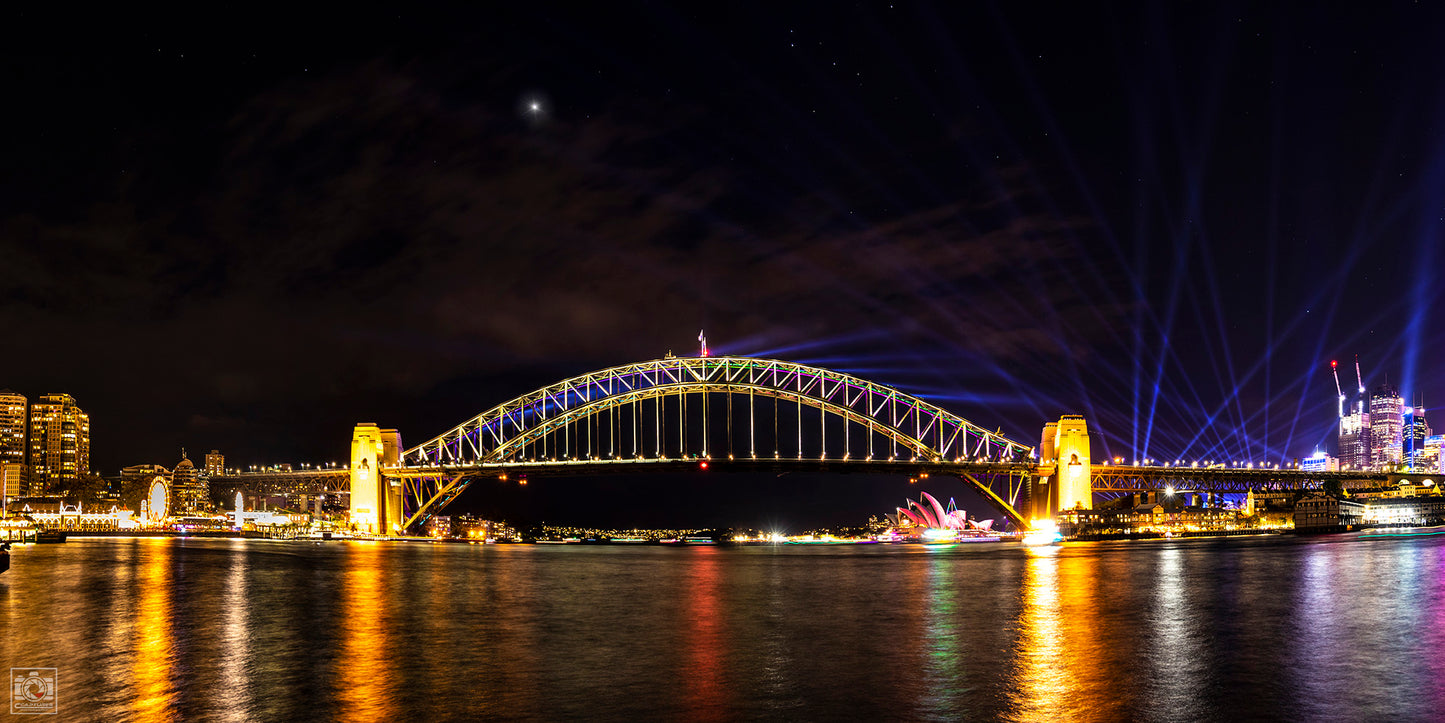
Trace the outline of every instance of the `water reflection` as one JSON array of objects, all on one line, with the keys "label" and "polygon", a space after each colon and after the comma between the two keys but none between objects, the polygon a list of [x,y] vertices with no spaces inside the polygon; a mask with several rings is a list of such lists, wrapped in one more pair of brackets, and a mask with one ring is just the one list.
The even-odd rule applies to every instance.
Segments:
[{"label": "water reflection", "polygon": [[721,578],[718,559],[719,549],[710,547],[697,549],[688,563],[689,571],[687,605],[684,621],[683,640],[686,647],[686,674],[683,683],[686,693],[685,703],[690,717],[705,720],[722,720],[726,715],[726,701],[722,679],[724,661],[723,638],[726,633],[722,607],[718,599],[721,594]]},{"label": "water reflection", "polygon": [[394,683],[392,661],[404,658],[404,652],[388,649],[387,591],[384,586],[383,551],[378,543],[352,543],[346,557],[346,566],[341,587],[344,600],[341,613],[342,636],[337,686],[338,721],[389,721],[397,719],[399,710],[390,686]]},{"label": "water reflection", "polygon": [[132,674],[135,688],[130,719],[140,721],[166,721],[175,719],[172,703],[176,693],[172,679],[172,668],[175,652],[172,632],[173,602],[172,560],[175,546],[169,539],[149,538],[139,542],[142,565],[136,610],[136,647],[132,659]]},{"label": "water reflection", "polygon": [[1019,626],[1019,650],[1014,668],[1013,719],[1024,721],[1051,720],[1128,720],[1136,696],[1129,686],[1118,686],[1119,676],[1129,674],[1138,654],[1129,645],[1134,622],[1104,615],[1113,603],[1099,592],[1117,582],[1102,575],[1101,558],[1088,546],[1027,548]]},{"label": "water reflection", "polygon": [[1177,547],[1171,545],[1158,550],[1159,562],[1154,583],[1154,599],[1151,606],[1150,627],[1154,632],[1149,641],[1149,659],[1156,673],[1149,680],[1152,714],[1163,719],[1196,719],[1202,716],[1205,703],[1199,694],[1200,682],[1208,672],[1204,667],[1207,661],[1200,642],[1204,632],[1193,630],[1195,622],[1189,606],[1184,553]]},{"label": "water reflection", "polygon": [[1065,647],[1061,620],[1062,614],[1058,585],[1058,554],[1061,548],[1053,547],[1028,548],[1022,592],[1023,606],[1020,622],[1020,648],[1015,677],[1018,690],[1014,698],[1014,720],[1031,721],[1057,718],[1072,688],[1064,662]]},{"label": "water reflection", "polygon": [[454,548],[352,543],[300,547],[277,543],[152,540],[95,541],[29,547],[0,585],[0,655],[15,664],[52,659],[61,667],[63,717],[93,720],[277,720],[577,719],[1050,720],[1434,720],[1445,695],[1445,539],[1372,543],[1340,538],[1076,544],[1033,551],[1005,545],[931,552],[903,546],[847,551],[832,549]]},{"label": "water reflection", "polygon": [[247,720],[246,705],[251,679],[248,663],[250,655],[250,633],[247,613],[250,607],[245,585],[249,574],[249,560],[244,543],[237,541],[232,546],[223,607],[224,612],[223,633],[219,642],[221,663],[221,690],[216,691],[223,720]]},{"label": "water reflection", "polygon": [[954,702],[960,695],[964,682],[962,678],[965,667],[976,662],[964,660],[958,627],[959,621],[953,577],[956,560],[951,554],[956,546],[933,546],[928,549],[928,561],[926,572],[927,594],[920,597],[926,603],[921,612],[924,620],[924,670],[927,683],[921,692],[923,696],[918,704],[926,718],[943,718],[954,712]]}]

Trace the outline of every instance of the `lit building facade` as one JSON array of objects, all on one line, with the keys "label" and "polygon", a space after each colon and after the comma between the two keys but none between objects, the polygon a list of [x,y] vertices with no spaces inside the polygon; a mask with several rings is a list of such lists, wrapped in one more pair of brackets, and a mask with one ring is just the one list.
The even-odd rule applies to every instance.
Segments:
[{"label": "lit building facade", "polygon": [[1370,444],[1372,463],[1375,468],[1381,468],[1402,463],[1403,415],[1402,398],[1397,390],[1386,384],[1376,388],[1369,397],[1370,431]]},{"label": "lit building facade", "polygon": [[1442,455],[1442,444],[1445,444],[1445,435],[1436,435],[1425,437],[1423,454],[1417,460],[1417,464],[1420,469],[1427,471],[1432,470],[1438,473],[1445,473],[1445,455]]},{"label": "lit building facade", "polygon": [[1353,469],[1367,469],[1371,466],[1370,415],[1363,399],[1356,402],[1350,413],[1340,418],[1339,439],[1339,462],[1341,466]]},{"label": "lit building facade", "polygon": [[1361,524],[1364,519],[1365,505],[1357,501],[1342,499],[1327,495],[1309,495],[1297,501],[1294,508],[1294,525],[1296,530],[1320,530],[1347,529]]},{"label": "lit building facade", "polygon": [[1301,461],[1301,469],[1307,471],[1315,471],[1332,472],[1339,471],[1341,459],[1330,456],[1322,452],[1316,452],[1314,455]]},{"label": "lit building facade", "polygon": [[1407,407],[1403,408],[1402,443],[1402,459],[1412,470],[1421,467],[1427,452],[1426,447],[1426,441],[1431,435],[1431,430],[1425,417],[1425,409],[1421,407]]},{"label": "lit building facade", "polygon": [[26,478],[25,465],[13,462],[0,462],[0,498],[7,500],[24,496],[26,492],[25,482]]},{"label": "lit building facade", "polygon": [[221,476],[225,474],[225,457],[217,450],[213,449],[205,455],[203,469],[205,474],[209,476]]},{"label": "lit building facade", "polygon": [[80,475],[89,473],[90,442],[89,418],[78,406],[75,399],[67,394],[47,394],[31,405],[29,412],[29,485],[32,496],[54,487],[65,488],[76,483]]},{"label": "lit building facade", "polygon": [[183,457],[172,472],[171,487],[171,514],[179,516],[195,514],[205,511],[209,507],[208,502],[207,485],[200,481],[198,471],[190,460],[186,456],[183,448],[182,453]]},{"label": "lit building facade", "polygon": [[26,397],[7,389],[0,391],[0,464],[12,463],[24,465],[26,456],[26,428],[28,401]]}]

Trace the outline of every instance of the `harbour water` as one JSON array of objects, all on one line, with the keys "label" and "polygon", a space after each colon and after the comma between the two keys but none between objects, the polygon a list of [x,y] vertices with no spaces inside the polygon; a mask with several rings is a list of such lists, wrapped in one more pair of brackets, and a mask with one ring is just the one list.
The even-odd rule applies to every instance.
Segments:
[{"label": "harbour water", "polygon": [[1445,709],[1445,537],[1364,539],[1346,535],[1084,543],[1034,549],[1011,544],[722,547],[460,545],[350,542],[309,543],[231,540],[100,539],[16,548],[13,568],[0,577],[0,651],[6,667],[57,667],[59,719],[100,721],[531,720],[1431,720]]}]

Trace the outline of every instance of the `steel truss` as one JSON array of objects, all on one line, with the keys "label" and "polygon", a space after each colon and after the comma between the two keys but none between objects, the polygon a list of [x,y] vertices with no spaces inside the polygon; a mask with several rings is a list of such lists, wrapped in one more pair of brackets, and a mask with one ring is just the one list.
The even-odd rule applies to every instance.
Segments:
[{"label": "steel truss", "polygon": [[1391,475],[1383,472],[1363,472],[1359,471],[1329,472],[1286,469],[1250,469],[1228,468],[1102,466],[1092,467],[1091,485],[1094,492],[1122,492],[1172,489],[1216,493],[1245,493],[1249,491],[1320,489],[1326,480],[1336,480],[1349,489],[1369,489],[1394,485]]},{"label": "steel truss", "polygon": [[[773,443],[772,457],[781,458],[780,429],[795,421],[796,443],[788,452],[813,459],[866,463],[878,460],[975,464],[1024,463],[1032,449],[895,388],[827,369],[778,360],[743,357],[672,357],[600,370],[555,383],[503,403],[401,454],[402,467],[386,469],[387,476],[402,478],[406,528],[426,520],[456,497],[482,470],[568,462],[632,462],[724,458],[722,450],[709,448],[710,439],[721,448],[721,433],[708,422],[723,413],[716,405],[726,404],[726,459],[759,459],[758,435]],[[817,436],[804,434],[804,408],[817,410]],[[770,399],[771,423],[757,417],[757,398]],[[796,407],[792,420],[780,420],[784,403]],[[1016,500],[1018,488],[1010,477],[1009,496]],[[829,428],[835,436],[830,457]],[[837,439],[841,419],[842,444]]]}]

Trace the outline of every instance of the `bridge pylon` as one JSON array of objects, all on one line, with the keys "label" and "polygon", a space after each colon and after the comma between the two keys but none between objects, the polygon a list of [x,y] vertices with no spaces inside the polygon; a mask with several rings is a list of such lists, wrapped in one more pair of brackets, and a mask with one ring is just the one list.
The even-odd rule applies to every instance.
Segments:
[{"label": "bridge pylon", "polygon": [[1058,422],[1049,422],[1044,426],[1041,437],[1039,467],[1028,487],[1027,515],[1031,524],[1052,519],[1062,510],[1092,507],[1092,472],[1087,424],[1083,415],[1063,415]]},{"label": "bridge pylon", "polygon": [[351,475],[350,516],[352,524],[358,532],[373,535],[391,536],[402,534],[403,505],[401,480],[388,480],[383,471],[385,467],[397,466],[402,451],[400,435],[396,429],[380,429],[375,423],[358,423],[354,429],[351,450],[350,471]]}]

